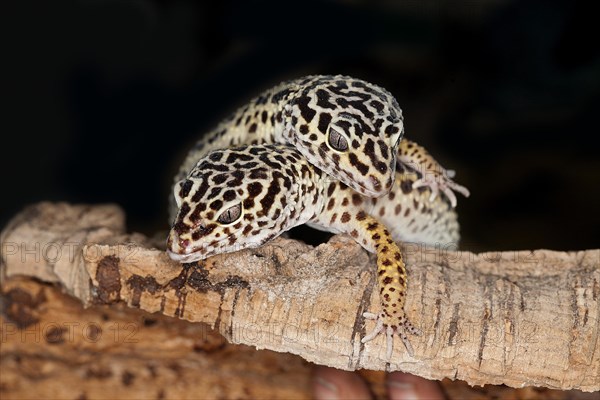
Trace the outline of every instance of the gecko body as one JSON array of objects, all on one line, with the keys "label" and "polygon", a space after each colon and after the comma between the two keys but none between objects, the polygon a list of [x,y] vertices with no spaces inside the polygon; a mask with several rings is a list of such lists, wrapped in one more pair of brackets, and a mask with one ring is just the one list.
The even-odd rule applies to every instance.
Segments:
[{"label": "gecko body", "polygon": [[[380,197],[386,195],[394,184],[395,172],[398,163],[409,165],[428,165],[432,173],[414,184],[431,187],[434,197],[439,190],[451,196],[451,189],[462,190],[446,177],[446,171],[431,157],[418,146],[402,139],[404,131],[402,111],[395,98],[386,90],[369,82],[342,75],[314,75],[284,82],[260,94],[220,123],[216,128],[204,135],[188,153],[174,180],[174,187],[185,178],[197,162],[213,150],[246,144],[260,144],[279,143],[292,145],[312,164],[333,178],[342,182],[361,194],[371,197]],[[174,219],[177,212],[175,197],[170,198],[170,220]]]},{"label": "gecko body", "polygon": [[377,319],[377,327],[362,340],[370,340],[382,331],[388,336],[388,354],[391,354],[391,337],[397,332],[411,354],[412,348],[406,334],[418,332],[406,317],[403,309],[407,285],[405,264],[395,240],[445,243],[459,240],[457,217],[450,200],[444,195],[432,198],[430,187],[413,188],[419,174],[395,172],[393,187],[388,194],[380,198],[369,198],[353,190],[345,184],[333,179],[309,162],[297,148],[289,145],[269,145],[254,145],[213,151],[199,160],[190,173],[175,186],[174,196],[179,210],[169,236],[167,246],[170,257],[181,262],[193,262],[218,254],[259,246],[297,225],[307,223],[312,226],[335,233],[346,233],[367,250],[377,255],[378,279],[381,302],[381,313],[367,315]]}]

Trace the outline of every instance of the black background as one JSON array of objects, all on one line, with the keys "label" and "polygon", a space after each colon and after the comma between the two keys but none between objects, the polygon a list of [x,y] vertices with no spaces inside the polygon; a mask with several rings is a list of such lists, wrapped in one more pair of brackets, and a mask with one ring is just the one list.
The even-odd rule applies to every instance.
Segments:
[{"label": "black background", "polygon": [[212,2],[83,0],[79,1],[20,1],[3,11],[3,83],[2,152],[1,226],[27,203],[45,200],[94,203],[115,202],[126,208],[129,228],[149,234],[168,228],[166,210],[170,182],[187,149],[199,136],[248,99],[281,80],[309,74],[347,74],[382,85],[397,97],[405,116],[406,136],[425,146],[445,167],[457,170],[457,180],[471,189],[470,199],[458,198],[464,247],[475,251],[542,248],[573,250],[598,247],[600,240],[600,165],[597,139],[600,92],[600,58],[597,14],[580,3],[536,0],[475,2],[315,1]]}]

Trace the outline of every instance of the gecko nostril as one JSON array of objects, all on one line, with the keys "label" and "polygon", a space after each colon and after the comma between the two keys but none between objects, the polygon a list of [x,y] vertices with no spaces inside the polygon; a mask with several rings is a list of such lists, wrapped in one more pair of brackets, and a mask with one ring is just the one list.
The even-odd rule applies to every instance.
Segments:
[{"label": "gecko nostril", "polygon": [[205,225],[200,224],[195,227],[195,234],[199,236],[203,236],[208,233],[209,233],[208,227]]},{"label": "gecko nostril", "polygon": [[181,249],[184,249],[188,247],[190,243],[190,241],[191,240],[187,239],[180,238],[179,241],[179,245]]},{"label": "gecko nostril", "polygon": [[381,188],[381,184],[380,180],[376,177],[372,175],[368,177],[370,178],[369,179],[374,188],[377,189]]}]

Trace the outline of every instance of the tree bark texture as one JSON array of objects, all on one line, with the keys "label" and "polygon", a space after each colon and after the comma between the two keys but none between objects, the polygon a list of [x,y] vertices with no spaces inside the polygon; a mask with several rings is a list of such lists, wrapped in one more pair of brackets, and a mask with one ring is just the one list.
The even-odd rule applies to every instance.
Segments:
[{"label": "tree bark texture", "polygon": [[[364,311],[378,311],[378,295],[375,283],[375,259],[346,236],[334,236],[329,242],[313,247],[294,240],[279,238],[260,248],[212,257],[199,263],[181,265],[170,260],[161,247],[163,242],[125,231],[124,214],[116,205],[88,206],[42,202],[28,208],[12,220],[2,233],[3,318],[3,355],[17,351],[19,334],[34,337],[40,318],[35,315],[42,307],[46,326],[38,329],[45,350],[64,358],[60,343],[68,342],[79,354],[78,373],[92,378],[103,374],[103,365],[120,358],[123,367],[106,378],[132,384],[166,374],[181,374],[183,382],[193,382],[186,365],[195,361],[189,354],[209,352],[226,344],[206,327],[215,327],[229,342],[239,344],[219,367],[207,361],[205,374],[233,373],[253,347],[300,355],[305,360],[346,370],[400,370],[432,379],[461,379],[472,385],[503,384],[513,387],[535,386],[557,389],[600,390],[600,250],[561,252],[542,250],[474,254],[442,248],[425,248],[411,243],[404,246],[409,279],[406,313],[424,334],[410,337],[416,354],[410,357],[397,337],[392,358],[386,361],[384,336],[362,345],[360,340],[375,324],[362,318]],[[249,397],[293,397],[294,390],[307,386],[307,378],[291,380],[288,393],[264,380],[264,392],[245,393],[247,386],[239,386],[239,394]],[[302,363],[295,358],[278,358],[271,352],[261,352],[256,362],[281,363],[282,375],[287,365]],[[147,385],[153,397],[184,395],[183,388]],[[80,304],[94,309],[99,319],[85,326],[76,318]],[[157,351],[175,363],[158,374],[150,359]],[[93,367],[85,367],[80,355],[102,347]],[[134,330],[142,346],[116,346]],[[55,284],[70,296],[48,289],[25,290],[43,282]],[[144,321],[173,321],[155,334]],[[34,364],[38,349],[34,346],[23,350]],[[51,327],[53,304],[58,304],[54,321],[63,321]],[[65,378],[70,366],[54,363],[52,368],[64,369]],[[80,394],[93,395],[94,385],[82,389]],[[2,377],[0,389],[12,382]],[[47,346],[49,336],[58,345]],[[80,324],[75,327],[64,326],[64,322]],[[128,359],[128,352],[139,355]]]}]

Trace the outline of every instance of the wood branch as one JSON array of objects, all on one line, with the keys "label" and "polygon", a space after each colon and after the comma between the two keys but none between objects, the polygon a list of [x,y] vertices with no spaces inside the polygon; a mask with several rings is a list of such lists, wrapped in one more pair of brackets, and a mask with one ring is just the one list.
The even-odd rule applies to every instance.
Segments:
[{"label": "wood branch", "polygon": [[[93,398],[104,399],[139,398],[210,399],[237,398],[310,399],[311,365],[295,355],[255,349],[249,346],[228,344],[222,335],[201,323],[194,323],[157,314],[150,314],[122,303],[91,306],[84,309],[78,300],[61,292],[59,285],[45,283],[33,278],[14,276],[4,281],[0,293],[0,399],[82,399]],[[505,386],[470,387],[465,382],[445,380],[440,384],[449,399],[476,400],[487,398],[510,400],[517,398],[538,399],[593,399],[577,391],[566,392],[537,388],[512,389]],[[378,399],[386,399],[385,374],[380,371],[360,370],[359,374],[368,382],[370,389]]]},{"label": "wood branch", "polygon": [[[119,304],[111,306],[96,306],[83,310],[79,301],[62,293],[55,287],[29,279],[18,277],[9,279],[3,290],[6,300],[6,319],[0,317],[2,329],[2,351],[0,385],[0,399],[30,399],[37,398],[60,399],[156,399],[261,398],[309,398],[309,373],[307,363],[292,355],[269,352],[257,352],[249,346],[228,346],[223,337],[204,324],[194,324],[159,315],[153,315]],[[269,367],[268,375],[261,372]]]},{"label": "wood branch", "polygon": [[40,203],[27,209],[12,220],[2,233],[2,280],[21,275],[59,284],[85,306],[117,304],[194,322],[203,322],[219,330],[229,341],[281,352],[297,354],[309,361],[342,369],[401,370],[432,379],[461,379],[472,385],[505,384],[514,387],[532,386],[589,391],[600,390],[599,322],[600,318],[600,249],[565,253],[543,250],[476,254],[408,245],[405,249],[409,275],[409,294],[406,308],[410,318],[424,333],[419,337],[411,337],[416,356],[410,358],[397,338],[391,362],[386,364],[384,337],[362,345],[359,340],[373,325],[361,317],[364,311],[376,309],[378,304],[374,275],[374,258],[345,236],[335,236],[327,243],[314,247],[296,241],[280,238],[260,248],[213,257],[196,265],[181,265],[171,261],[155,242],[141,235],[125,233],[123,212],[116,206],[74,206],[63,204]]}]

